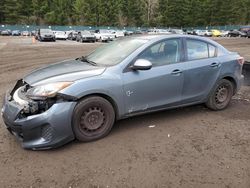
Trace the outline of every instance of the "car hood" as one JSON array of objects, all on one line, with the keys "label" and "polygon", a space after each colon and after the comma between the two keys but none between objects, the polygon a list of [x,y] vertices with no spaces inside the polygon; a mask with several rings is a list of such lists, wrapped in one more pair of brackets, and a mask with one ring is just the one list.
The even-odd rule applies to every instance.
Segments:
[{"label": "car hood", "polygon": [[67,81],[74,81],[85,78],[102,74],[105,70],[105,67],[94,66],[82,61],[78,60],[67,60],[62,62],[61,62],[44,67],[36,70],[25,76],[23,80],[27,83],[33,86],[50,83],[54,82]]}]

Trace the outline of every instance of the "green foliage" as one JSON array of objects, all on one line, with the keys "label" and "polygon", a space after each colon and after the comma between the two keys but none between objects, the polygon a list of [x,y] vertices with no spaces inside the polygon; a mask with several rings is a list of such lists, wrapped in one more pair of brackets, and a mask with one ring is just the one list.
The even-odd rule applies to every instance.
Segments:
[{"label": "green foliage", "polygon": [[0,23],[5,24],[35,24],[66,25],[113,26],[149,26],[153,27],[162,26],[169,27],[208,26],[219,25],[242,24],[250,24],[250,0],[239,0],[235,1],[227,0],[147,0],[1,0],[0,7]]}]

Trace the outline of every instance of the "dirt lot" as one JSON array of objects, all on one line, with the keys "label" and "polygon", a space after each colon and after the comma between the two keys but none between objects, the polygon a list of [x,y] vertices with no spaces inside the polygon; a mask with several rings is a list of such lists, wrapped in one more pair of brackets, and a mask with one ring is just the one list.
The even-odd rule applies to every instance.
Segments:
[{"label": "dirt lot", "polygon": [[[250,87],[243,87],[239,94],[235,96],[229,108],[219,112],[213,112],[200,105],[141,116],[117,122],[109,136],[101,140],[90,143],[80,143],[75,141],[55,150],[43,151],[30,151],[22,149],[14,137],[7,132],[3,125],[2,118],[0,122],[0,187],[68,187],[106,188],[119,187],[146,187],[151,188],[164,187],[203,188],[217,187],[222,188],[250,188]],[[96,48],[99,44],[81,44],[73,42],[39,43],[31,44],[31,38],[22,38],[0,37],[0,93],[2,98],[6,90],[11,88],[15,81],[35,68],[68,58],[73,58],[83,55]],[[250,56],[250,39],[216,39],[228,48],[233,49]]]}]

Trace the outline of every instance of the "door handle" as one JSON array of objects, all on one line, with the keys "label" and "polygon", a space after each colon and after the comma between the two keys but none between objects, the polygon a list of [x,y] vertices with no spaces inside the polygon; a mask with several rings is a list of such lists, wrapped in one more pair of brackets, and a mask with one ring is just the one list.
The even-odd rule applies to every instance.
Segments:
[{"label": "door handle", "polygon": [[171,74],[174,75],[181,74],[183,72],[181,70],[177,69],[175,70],[173,70]]},{"label": "door handle", "polygon": [[210,67],[217,67],[221,64],[220,63],[214,62],[210,64]]}]

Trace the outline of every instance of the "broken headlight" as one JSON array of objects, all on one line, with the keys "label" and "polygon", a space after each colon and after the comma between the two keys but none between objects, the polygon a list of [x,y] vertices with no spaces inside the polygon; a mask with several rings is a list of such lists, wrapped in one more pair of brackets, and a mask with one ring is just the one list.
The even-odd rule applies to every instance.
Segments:
[{"label": "broken headlight", "polygon": [[58,82],[54,83],[51,83],[43,85],[39,85],[31,88],[29,89],[28,90],[26,94],[27,97],[34,100],[45,100],[45,99],[54,97],[58,92],[71,85],[74,82]]}]

